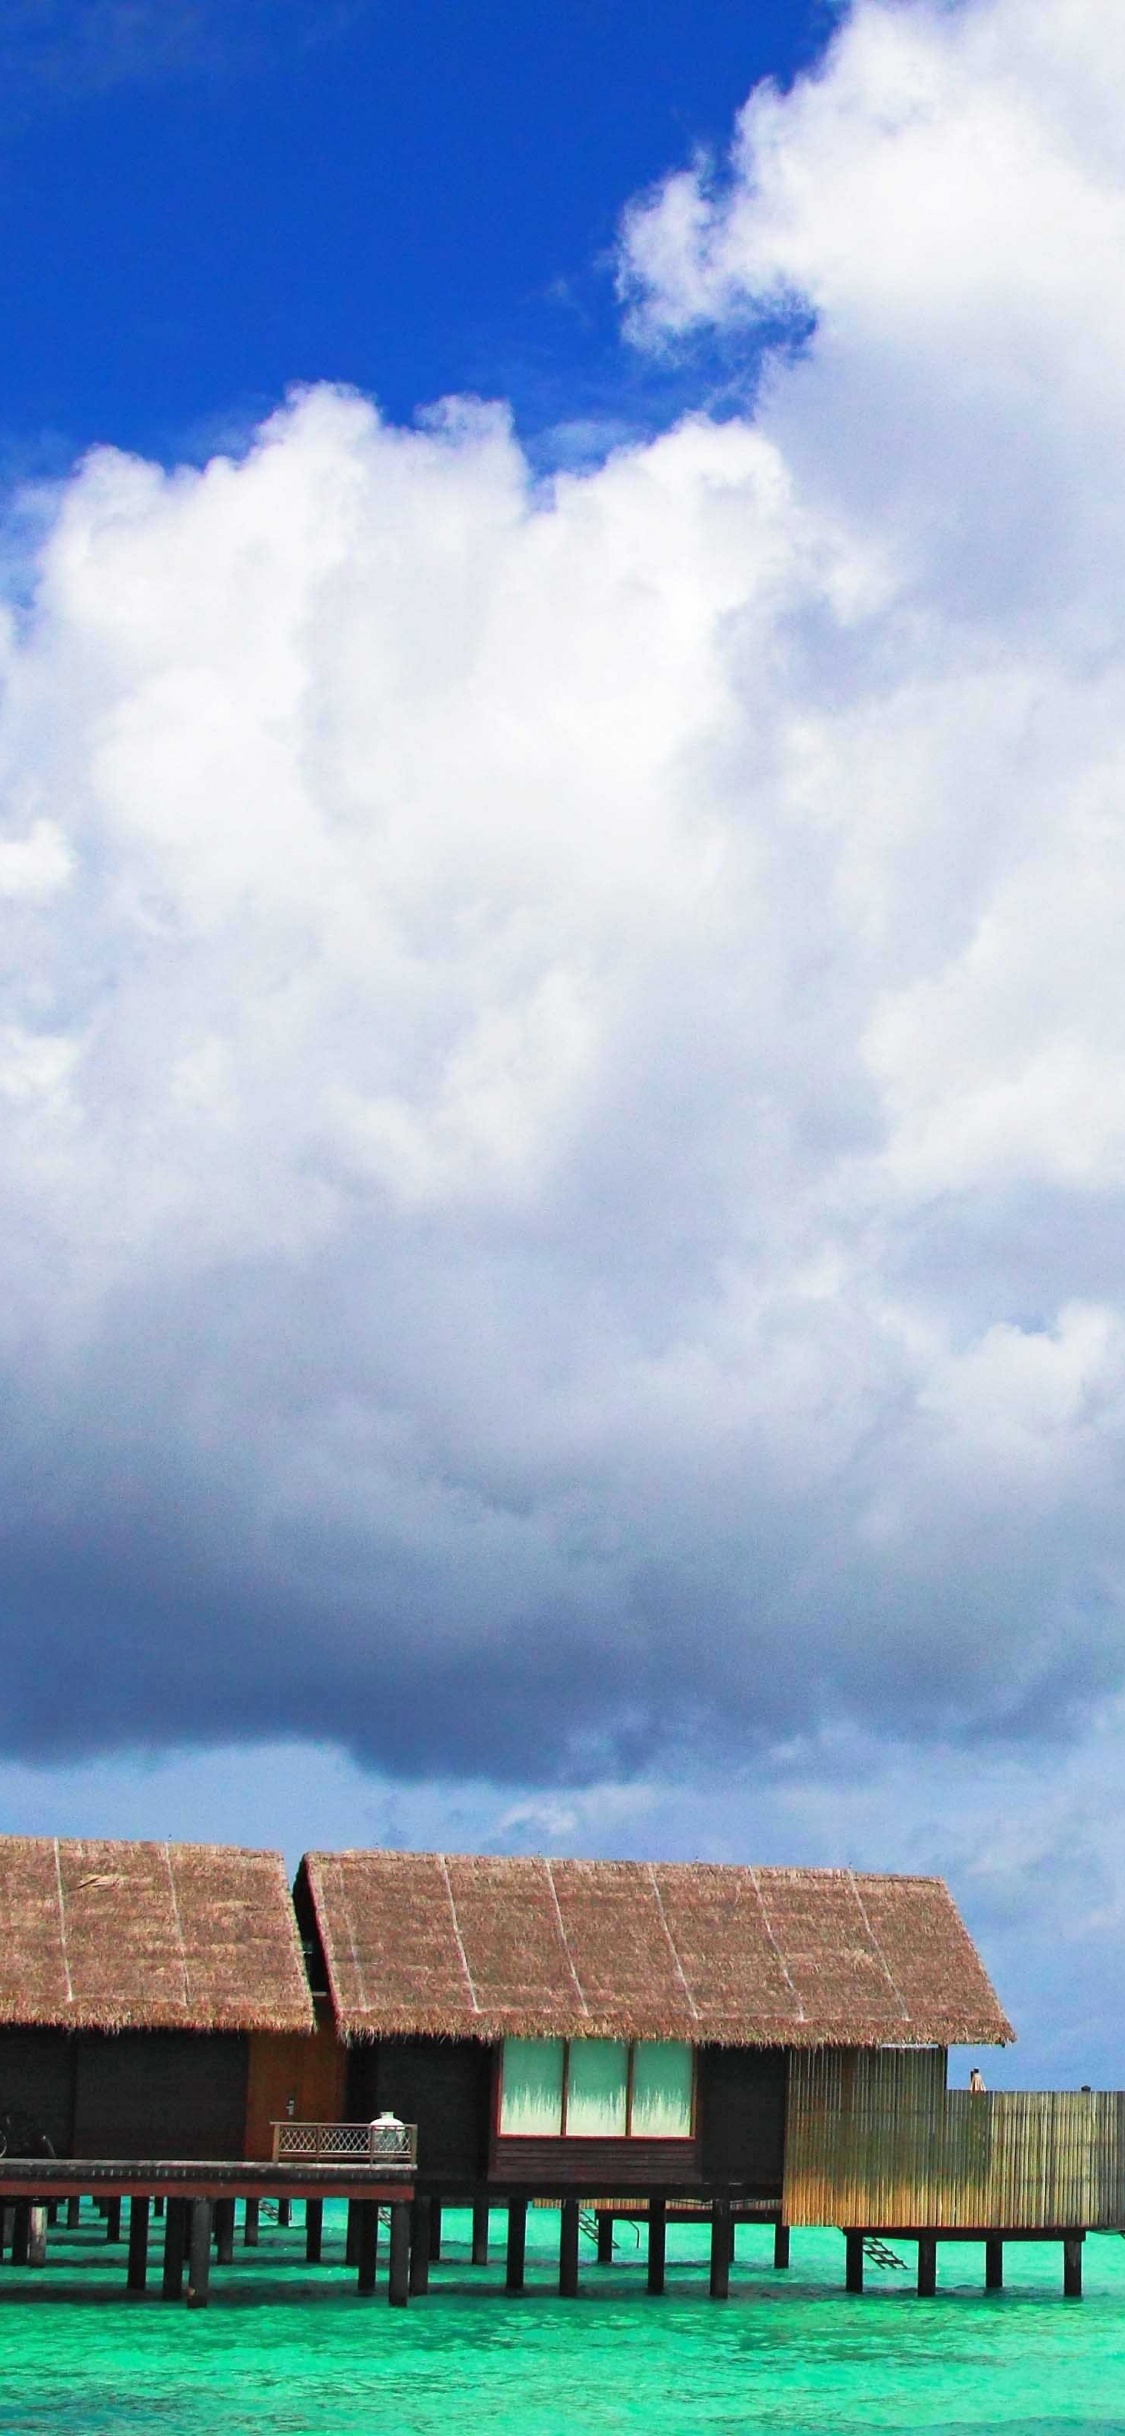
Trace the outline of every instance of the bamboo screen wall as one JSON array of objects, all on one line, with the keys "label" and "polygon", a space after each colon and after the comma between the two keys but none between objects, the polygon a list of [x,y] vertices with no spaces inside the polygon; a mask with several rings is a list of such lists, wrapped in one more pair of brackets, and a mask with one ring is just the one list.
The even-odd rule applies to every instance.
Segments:
[{"label": "bamboo screen wall", "polygon": [[783,2213],[788,2223],[864,2229],[1092,2229],[1125,2225],[1125,2093],[946,2091],[944,2052],[821,2050],[791,2057]]}]

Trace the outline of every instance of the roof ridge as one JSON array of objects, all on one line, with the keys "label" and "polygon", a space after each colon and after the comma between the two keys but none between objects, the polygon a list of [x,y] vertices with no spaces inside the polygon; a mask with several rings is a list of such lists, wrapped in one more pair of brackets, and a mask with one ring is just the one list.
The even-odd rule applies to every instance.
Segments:
[{"label": "roof ridge", "polygon": [[667,1919],[661,1890],[656,1875],[655,1864],[649,1861],[647,1867],[662,1927],[670,1949],[676,1971],[684,1990],[693,2019],[698,2022],[701,2017],[693,1995]]},{"label": "roof ridge", "polygon": [[60,1840],[55,1836],[53,1844],[60,1926],[60,1944],[66,1987],[67,2002],[73,2004],[74,1994],[67,1942],[65,1900],[61,1869]]},{"label": "roof ridge", "polygon": [[568,1968],[584,2014],[589,2019],[590,2009],[569,1946],[553,1872],[553,1866],[550,1858],[544,1858],[542,1865],[545,1871],[553,1903],[559,1934]]},{"label": "roof ridge", "polygon": [[803,2023],[806,2017],[803,2003],[789,1969],[768,1913],[759,1880],[760,1874],[756,1866],[747,1864],[749,1876],[759,1903],[760,1912],[768,1940],[775,1954],[785,1982],[793,1999],[799,2021]]},{"label": "roof ridge", "polygon": [[185,2012],[191,2012],[191,2002],[187,1950],[171,1858],[171,1845],[165,1840],[158,1847],[164,1858],[170,1893],[175,1932],[179,1945],[179,1955]]},{"label": "roof ridge", "polygon": [[911,2015],[902,1992],[894,1975],[877,1934],[873,1927],[864,1901],[859,1889],[857,1873],[851,1870],[847,1873],[851,1881],[853,1890],[867,1933],[900,2009],[904,2022],[910,2022]]},{"label": "roof ridge", "polygon": [[449,1903],[454,1935],[473,2012],[479,2014],[481,2010],[461,1931],[448,1865],[448,1856],[443,1852],[436,1855],[441,1870]]}]

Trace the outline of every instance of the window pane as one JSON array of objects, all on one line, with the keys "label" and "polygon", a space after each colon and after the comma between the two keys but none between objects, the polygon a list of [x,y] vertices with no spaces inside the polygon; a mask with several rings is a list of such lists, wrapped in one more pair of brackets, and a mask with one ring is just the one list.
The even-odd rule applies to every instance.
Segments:
[{"label": "window pane", "polygon": [[591,2039],[571,2041],[569,2051],[566,2130],[569,2136],[623,2136],[626,2130],[627,2068],[628,2051],[625,2042]]},{"label": "window pane", "polygon": [[689,2138],[692,2130],[692,2048],[682,2042],[643,2042],[634,2047],[633,2086],[631,2128],[633,2136],[653,2138]]},{"label": "window pane", "polygon": [[500,2129],[501,2135],[561,2136],[564,2045],[562,2039],[540,2040],[509,2038],[504,2041],[503,2054]]}]

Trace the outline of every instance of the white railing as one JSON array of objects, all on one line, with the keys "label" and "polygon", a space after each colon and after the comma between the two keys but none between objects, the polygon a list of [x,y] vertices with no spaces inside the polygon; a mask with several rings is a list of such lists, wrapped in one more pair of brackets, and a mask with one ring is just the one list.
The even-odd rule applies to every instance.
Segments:
[{"label": "white railing", "polygon": [[394,2121],[375,2121],[367,2123],[317,2123],[288,2120],[273,2122],[273,2161],[344,2165],[351,2163],[414,2164],[417,2151],[417,2127]]}]

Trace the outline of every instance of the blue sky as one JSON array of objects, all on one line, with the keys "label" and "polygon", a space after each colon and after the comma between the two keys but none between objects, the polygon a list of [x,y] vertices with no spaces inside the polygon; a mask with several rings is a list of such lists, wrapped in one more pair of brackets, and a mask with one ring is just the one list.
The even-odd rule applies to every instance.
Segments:
[{"label": "blue sky", "polygon": [[1119,2081],[1125,1909],[1125,823],[1124,342],[1113,310],[1125,237],[1125,33],[1116,0],[862,0],[838,8],[380,7],[357,0],[0,0],[0,1660],[0,1827],[213,1836],[301,1846],[365,1841],[841,1863],[947,1873],[1025,2036],[1005,2078]]},{"label": "blue sky", "polygon": [[393,10],[375,0],[210,0],[194,6],[9,2],[1,8],[0,308],[5,337],[0,427],[14,456],[56,462],[98,439],[163,457],[196,454],[276,401],[294,381],[343,380],[374,394],[396,421],[452,390],[507,396],[528,433],[581,418],[666,416],[678,385],[649,373],[620,345],[611,256],[622,202],[700,146],[723,146],[734,111],[758,76],[790,77],[827,36],[825,1],[702,0],[690,13],[666,0],[638,9],[618,1],[424,0]]}]

